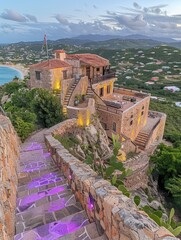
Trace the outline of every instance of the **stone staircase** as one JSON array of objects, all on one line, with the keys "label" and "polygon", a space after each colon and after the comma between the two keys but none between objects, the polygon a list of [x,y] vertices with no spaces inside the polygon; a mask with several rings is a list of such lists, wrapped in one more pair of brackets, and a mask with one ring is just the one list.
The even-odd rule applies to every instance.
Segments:
[{"label": "stone staircase", "polygon": [[78,78],[76,81],[75,79],[75,81],[70,88],[67,93],[64,100],[63,107],[63,113],[66,114],[67,112],[67,110],[66,110],[71,96],[79,80]]},{"label": "stone staircase", "polygon": [[22,145],[20,157],[19,182],[17,193],[16,224],[15,223],[16,235],[14,236],[14,240],[53,240],[57,239],[64,240],[72,239],[83,240],[87,240],[91,239],[102,240],[107,239],[105,235],[100,235],[95,223],[90,223],[86,212],[82,209],[81,205],[77,200],[69,187],[65,178],[62,173],[54,164],[49,153],[46,149],[43,138],[43,130],[30,138]]},{"label": "stone staircase", "polygon": [[144,150],[148,141],[149,137],[149,133],[141,131],[140,131],[138,135],[134,141],[135,144],[142,150]]},{"label": "stone staircase", "polygon": [[92,98],[94,95],[94,93],[91,87],[92,86],[88,86],[86,94],[87,99],[88,98]]}]

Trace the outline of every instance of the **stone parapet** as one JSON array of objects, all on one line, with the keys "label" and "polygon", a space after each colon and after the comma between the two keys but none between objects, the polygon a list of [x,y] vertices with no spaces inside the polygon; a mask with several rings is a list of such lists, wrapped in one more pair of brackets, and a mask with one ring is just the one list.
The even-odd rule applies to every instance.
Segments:
[{"label": "stone parapet", "polygon": [[13,239],[14,234],[15,216],[16,200],[16,196],[18,180],[18,176],[17,169],[18,171],[19,148],[19,140],[15,131],[10,121],[6,116],[0,115],[0,240],[9,240]]},{"label": "stone parapet", "polygon": [[108,238],[112,240],[164,240],[176,240],[176,238],[167,230],[163,227],[159,227],[155,222],[148,217],[146,213],[139,210],[135,205],[132,200],[121,193],[117,188],[113,186],[107,181],[103,179],[86,164],[82,162],[70,154],[70,152],[62,146],[60,142],[53,137],[54,134],[63,134],[67,131],[71,131],[72,127],[75,127],[76,123],[76,119],[71,119],[59,124],[48,130],[45,134],[45,140],[47,147],[51,153],[54,160],[58,167],[61,169],[68,180],[68,182],[76,197],[80,201],[82,206],[86,211],[89,217],[90,221],[95,221],[99,230],[105,232]]}]

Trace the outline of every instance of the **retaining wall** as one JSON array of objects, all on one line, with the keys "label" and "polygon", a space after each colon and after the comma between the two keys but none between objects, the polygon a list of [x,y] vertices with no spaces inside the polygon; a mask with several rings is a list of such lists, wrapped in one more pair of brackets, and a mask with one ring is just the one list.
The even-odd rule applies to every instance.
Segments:
[{"label": "retaining wall", "polygon": [[8,118],[0,114],[0,240],[9,240],[13,239],[14,234],[15,218],[16,199],[16,195],[18,180],[18,176],[17,172],[19,155],[19,141],[16,133]]}]

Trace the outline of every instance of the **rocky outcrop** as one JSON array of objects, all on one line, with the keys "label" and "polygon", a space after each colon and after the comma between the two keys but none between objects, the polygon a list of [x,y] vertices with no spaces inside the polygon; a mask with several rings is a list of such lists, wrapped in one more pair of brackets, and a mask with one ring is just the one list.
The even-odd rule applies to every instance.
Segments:
[{"label": "rocky outcrop", "polygon": [[17,172],[19,153],[19,141],[16,133],[10,121],[6,116],[0,115],[0,240],[9,240],[13,238],[14,232],[15,213],[16,201],[16,192],[18,179],[17,176]]},{"label": "rocky outcrop", "polygon": [[111,151],[109,147],[109,143],[108,138],[105,131],[100,123],[98,119],[95,118],[91,120],[91,124],[90,125],[85,127],[86,128],[75,128],[73,131],[73,135],[78,139],[79,143],[73,150],[74,155],[81,158],[85,160],[87,155],[92,154],[93,154],[95,160],[96,159],[104,159],[111,155]]},{"label": "rocky outcrop", "polygon": [[77,120],[75,119],[70,119],[68,125],[66,125],[61,129],[58,128],[54,130],[54,127],[50,129],[52,129],[54,133],[54,135],[62,136],[69,136],[67,137],[73,136],[77,141],[74,146],[70,149],[69,149],[73,155],[77,157],[81,160],[84,161],[88,155],[93,154],[94,159],[105,159],[111,155],[111,151],[109,147],[109,141],[106,133],[98,119],[94,116],[91,120],[91,124],[90,125],[85,127],[81,127],[77,125]]}]

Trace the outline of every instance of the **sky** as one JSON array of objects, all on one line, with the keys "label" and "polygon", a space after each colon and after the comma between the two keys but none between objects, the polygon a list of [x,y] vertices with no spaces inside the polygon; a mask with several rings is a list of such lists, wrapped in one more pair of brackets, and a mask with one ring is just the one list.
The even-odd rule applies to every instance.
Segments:
[{"label": "sky", "polygon": [[44,33],[46,33],[48,39],[54,40],[62,38],[72,37],[80,35],[92,34],[113,35],[118,35],[123,36],[133,34],[138,34],[157,37],[167,37],[181,40],[181,0],[136,0],[138,1],[122,0],[30,0],[3,0],[0,4],[0,43],[7,43],[23,41],[32,41],[43,40]]}]

